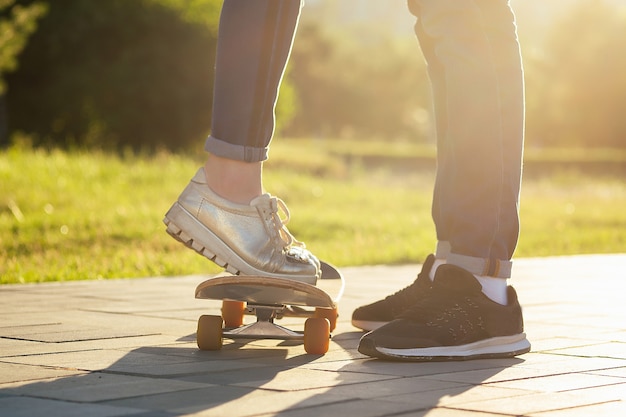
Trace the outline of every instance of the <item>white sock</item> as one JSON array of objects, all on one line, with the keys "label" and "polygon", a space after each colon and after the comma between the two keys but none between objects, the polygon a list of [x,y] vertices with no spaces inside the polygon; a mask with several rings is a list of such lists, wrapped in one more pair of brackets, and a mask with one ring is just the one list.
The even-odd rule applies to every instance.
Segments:
[{"label": "white sock", "polygon": [[[508,300],[507,290],[508,284],[508,279],[503,278],[475,275],[473,276],[478,280],[482,287],[482,292],[491,300],[502,305],[508,305]],[[429,272],[429,277],[431,281],[434,281],[436,270],[437,272],[438,267],[447,263],[446,258],[442,259],[436,258]]]},{"label": "white sock", "polygon": [[446,259],[435,259],[430,271],[429,272],[429,277],[431,281],[434,281],[435,274],[438,267],[442,265],[446,264]]},{"label": "white sock", "polygon": [[502,305],[508,305],[508,300],[507,289],[508,283],[507,279],[487,276],[482,276],[474,275],[479,282],[482,286],[482,291],[487,297],[493,301]]}]

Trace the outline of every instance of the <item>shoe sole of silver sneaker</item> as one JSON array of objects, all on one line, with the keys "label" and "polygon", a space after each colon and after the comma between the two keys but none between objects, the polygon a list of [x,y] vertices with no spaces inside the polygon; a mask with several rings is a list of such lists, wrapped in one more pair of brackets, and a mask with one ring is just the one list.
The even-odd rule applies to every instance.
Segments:
[{"label": "shoe sole of silver sneaker", "polygon": [[232,274],[254,275],[278,278],[290,279],[315,285],[316,277],[307,277],[284,274],[275,274],[260,270],[250,265],[235,252],[217,236],[176,201],[166,214],[163,221],[167,227],[167,233],[179,241]]},{"label": "shoe sole of silver sneaker", "polygon": [[373,340],[365,338],[360,342],[358,351],[366,355],[383,359],[402,361],[414,361],[418,362],[433,361],[457,361],[477,359],[496,358],[507,358],[517,356],[529,352],[531,347],[524,333],[515,335],[492,338],[464,345],[423,348],[401,349],[394,349],[377,347]]}]

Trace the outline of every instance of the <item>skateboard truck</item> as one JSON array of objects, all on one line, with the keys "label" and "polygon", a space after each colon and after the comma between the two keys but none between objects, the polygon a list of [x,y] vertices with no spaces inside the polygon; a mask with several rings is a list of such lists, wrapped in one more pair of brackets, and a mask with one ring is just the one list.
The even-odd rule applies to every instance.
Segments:
[{"label": "skateboard truck", "polygon": [[304,340],[304,332],[293,331],[273,322],[275,318],[279,319],[283,317],[284,306],[260,306],[248,305],[246,309],[249,314],[256,314],[257,322],[230,329],[224,329],[223,336],[234,340],[239,339],[257,339],[296,340]]}]

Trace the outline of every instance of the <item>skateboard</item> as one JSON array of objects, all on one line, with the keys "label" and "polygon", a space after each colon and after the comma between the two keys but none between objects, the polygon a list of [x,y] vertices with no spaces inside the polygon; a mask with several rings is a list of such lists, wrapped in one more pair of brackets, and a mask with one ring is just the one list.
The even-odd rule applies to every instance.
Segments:
[{"label": "skateboard", "polygon": [[[195,298],[222,300],[221,316],[213,315],[203,315],[198,319],[197,336],[197,344],[200,350],[221,350],[225,338],[235,340],[253,340],[266,339],[303,341],[305,351],[310,354],[323,354],[328,351],[330,335],[336,325],[338,315],[337,304],[343,293],[345,283],[342,274],[332,265],[322,262],[321,266],[322,274],[316,286],[288,279],[243,275],[222,275],[211,278],[199,284],[196,289]],[[274,322],[284,317],[298,317],[306,319],[303,331],[291,330]],[[256,322],[244,324],[246,314],[256,316]]]}]

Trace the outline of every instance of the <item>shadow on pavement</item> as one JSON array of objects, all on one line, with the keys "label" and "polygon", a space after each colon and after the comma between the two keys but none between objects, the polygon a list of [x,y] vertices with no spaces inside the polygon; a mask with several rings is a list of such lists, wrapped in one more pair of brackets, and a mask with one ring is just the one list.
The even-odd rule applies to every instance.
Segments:
[{"label": "shadow on pavement", "polygon": [[[220,352],[202,352],[189,342],[175,345],[144,347],[120,353],[120,357],[111,364],[100,368],[93,365],[94,356],[103,351],[72,352],[61,356],[58,363],[48,360],[48,367],[75,370],[78,374],[52,380],[17,384],[0,390],[0,404],[9,404],[16,415],[22,415],[139,416],[223,415],[298,415],[302,414],[327,415],[338,413],[349,415],[384,415],[403,412],[426,413],[444,398],[453,397],[472,389],[483,381],[455,382],[446,377],[460,371],[482,369],[481,380],[496,374],[507,367],[522,362],[518,359],[438,363],[396,363],[367,359],[355,350],[361,333],[348,332],[336,335],[330,352],[324,356],[297,354],[289,347],[295,343],[264,342],[228,343]],[[195,335],[190,335],[180,341],[191,342]],[[71,365],[66,362],[70,356],[76,360]],[[91,364],[81,364],[81,358],[88,360]]]}]

